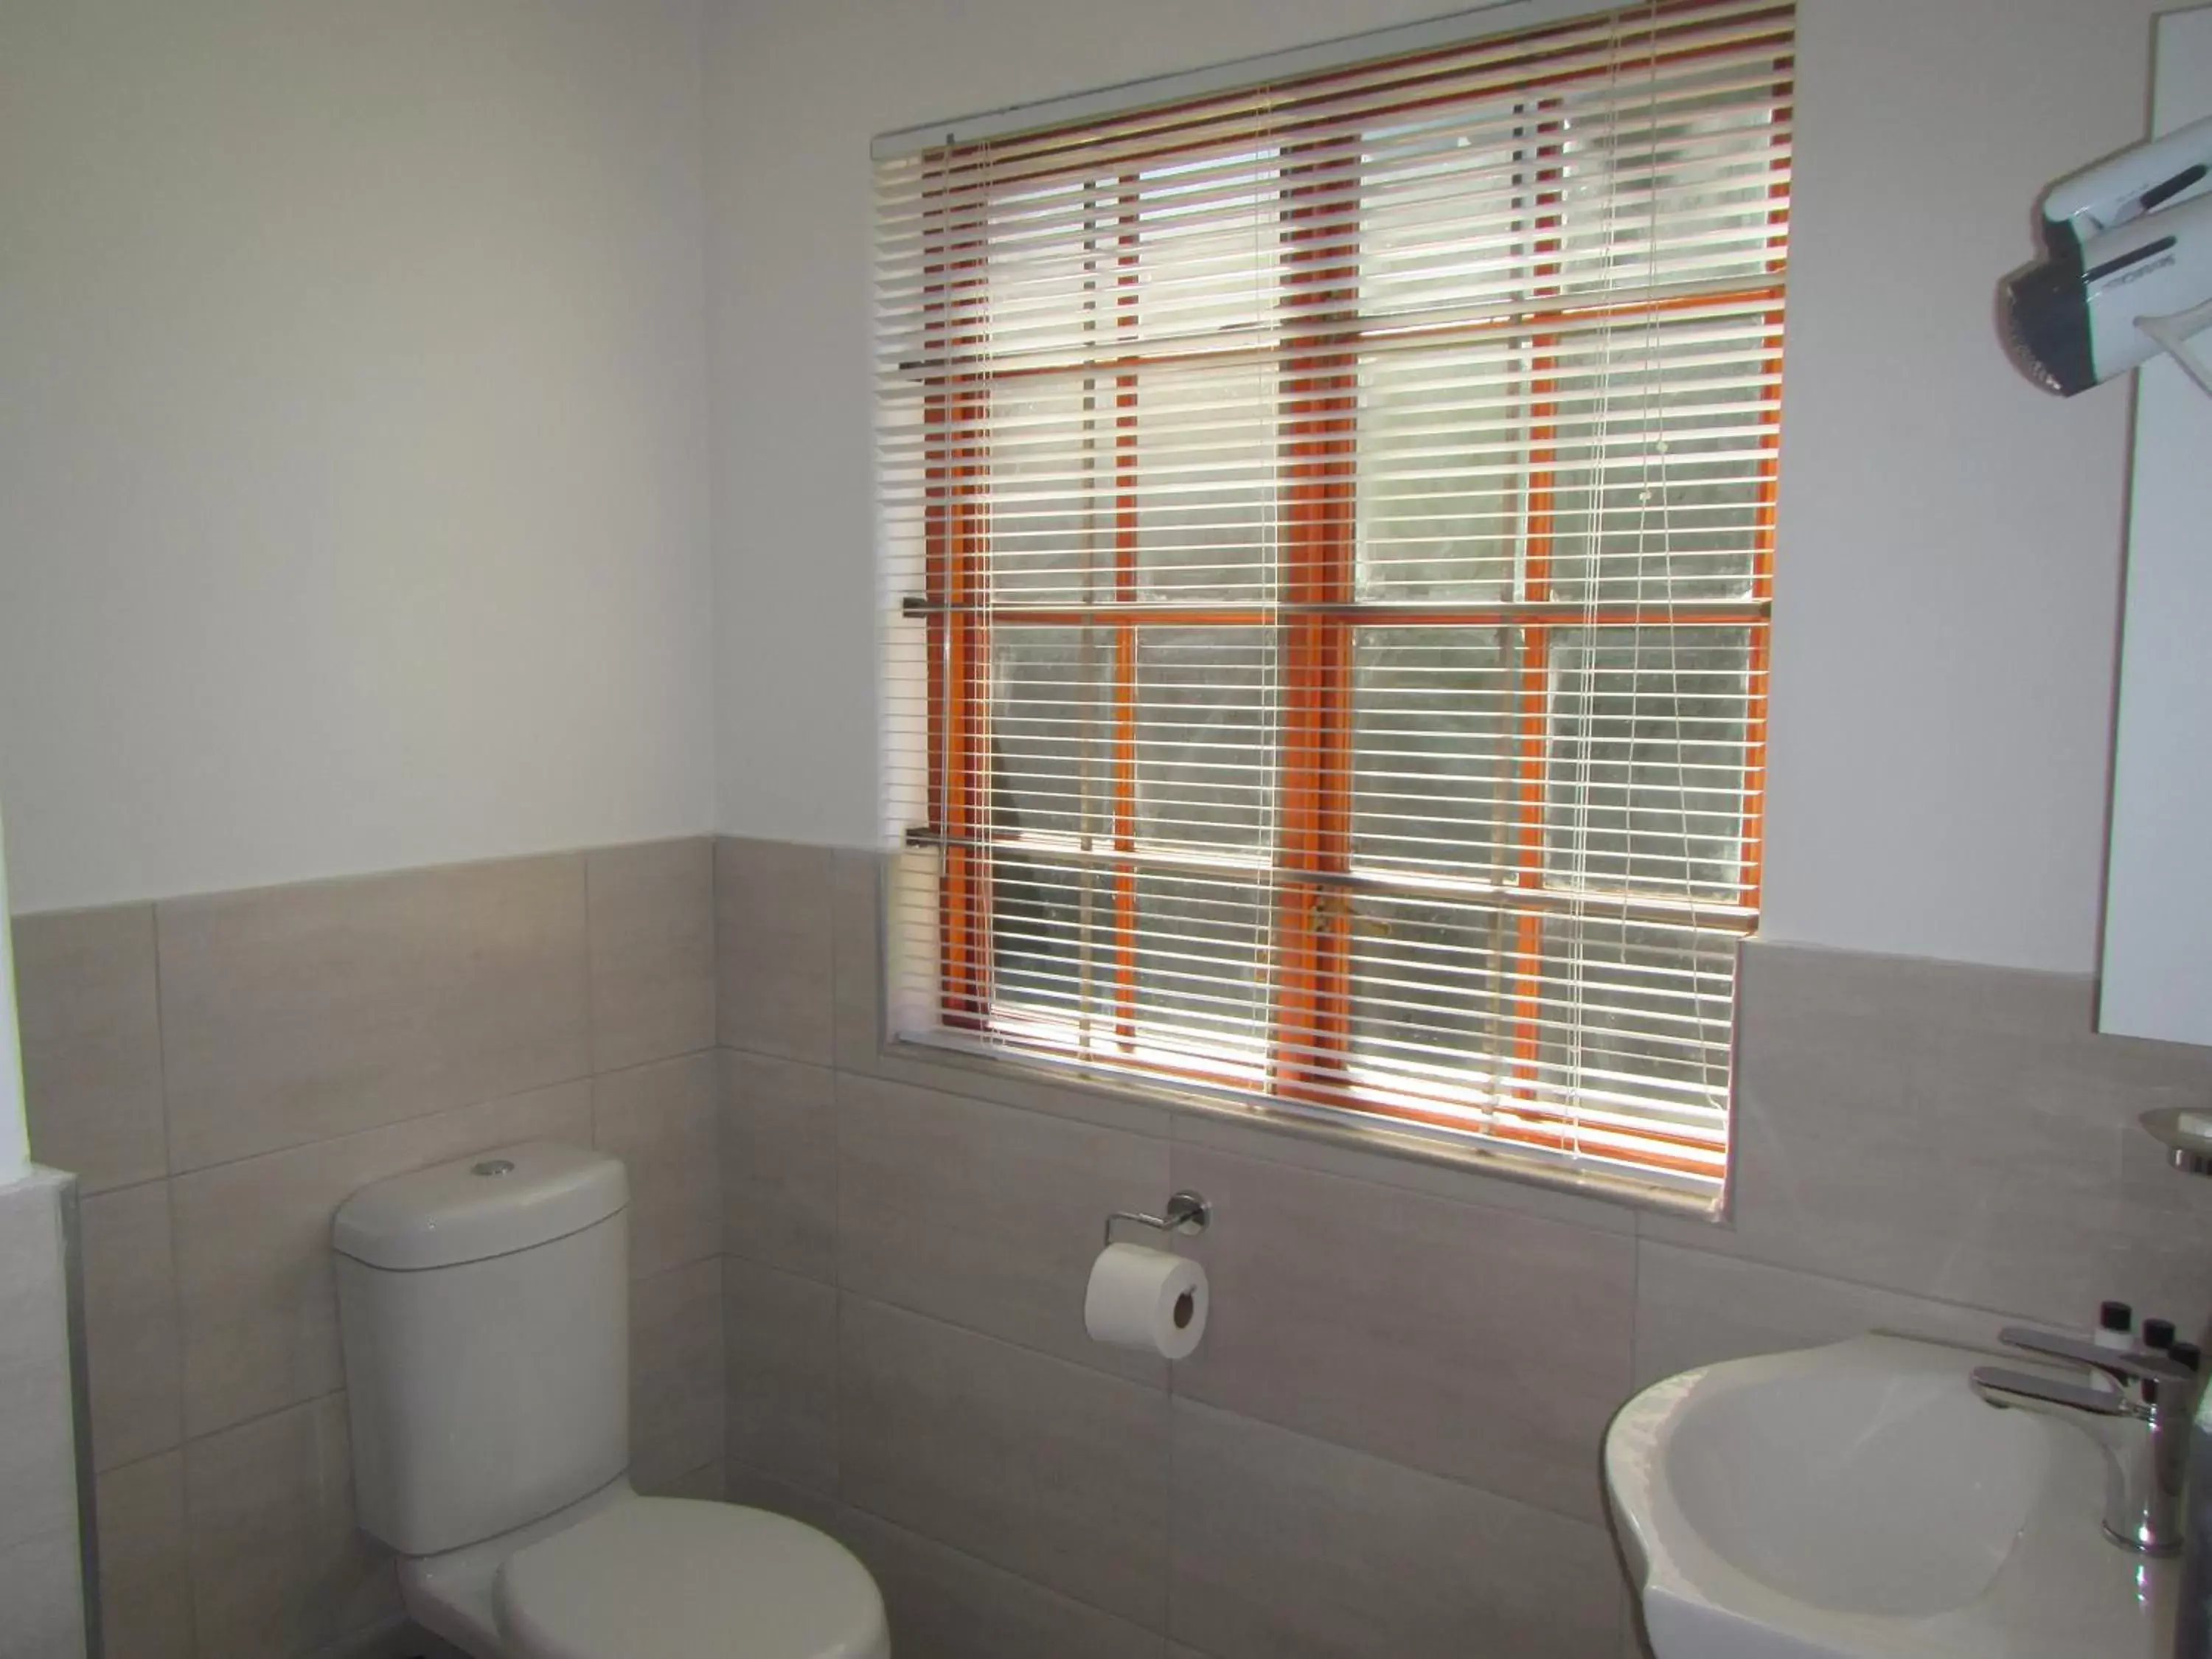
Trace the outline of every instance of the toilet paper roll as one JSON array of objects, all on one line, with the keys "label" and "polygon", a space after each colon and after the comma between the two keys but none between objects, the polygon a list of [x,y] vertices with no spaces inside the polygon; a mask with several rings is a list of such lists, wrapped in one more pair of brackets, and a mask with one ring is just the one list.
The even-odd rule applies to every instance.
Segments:
[{"label": "toilet paper roll", "polygon": [[1126,1243],[1109,1244],[1095,1261],[1089,1279],[1085,1306],[1085,1328],[1098,1342],[1154,1352],[1174,1361],[1193,1352],[1203,1334],[1207,1317],[1208,1286],[1205,1270],[1198,1263],[1167,1252]]}]

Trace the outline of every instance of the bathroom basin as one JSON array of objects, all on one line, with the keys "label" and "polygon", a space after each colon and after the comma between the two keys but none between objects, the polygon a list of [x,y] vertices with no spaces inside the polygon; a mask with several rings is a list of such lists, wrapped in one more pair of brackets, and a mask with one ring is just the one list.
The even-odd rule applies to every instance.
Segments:
[{"label": "bathroom basin", "polygon": [[1658,1382],[1625,1406],[1607,1431],[1604,1462],[1608,1494],[1656,1659],[2166,1659],[2179,1564],[2130,1555],[2102,1535],[2105,1455],[2085,1435],[2053,1419],[1991,1407],[1969,1391],[1968,1372],[1989,1356],[1900,1338],[1867,1336],[1828,1346],[1715,1364]]}]

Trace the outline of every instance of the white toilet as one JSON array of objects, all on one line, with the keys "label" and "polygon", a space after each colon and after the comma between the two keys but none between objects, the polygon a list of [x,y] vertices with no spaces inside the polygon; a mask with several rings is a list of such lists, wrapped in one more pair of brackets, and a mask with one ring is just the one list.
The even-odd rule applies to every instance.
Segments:
[{"label": "white toilet", "polygon": [[564,1145],[532,1141],[376,1183],[353,1194],[333,1224],[359,1524],[399,1553],[405,1605],[416,1623],[479,1659],[890,1659],[883,1604],[870,1575],[848,1551],[817,1530],[771,1514],[722,1503],[639,1497],[628,1484],[628,1180],[620,1162]]}]

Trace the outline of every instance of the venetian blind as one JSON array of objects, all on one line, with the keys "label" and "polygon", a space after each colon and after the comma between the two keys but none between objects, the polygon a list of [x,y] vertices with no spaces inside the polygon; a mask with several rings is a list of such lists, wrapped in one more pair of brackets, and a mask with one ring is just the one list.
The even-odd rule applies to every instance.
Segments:
[{"label": "venetian blind", "polygon": [[890,829],[906,853],[894,908],[888,989],[898,1035],[1077,1066],[1241,1103],[1716,1194],[1725,1173],[1735,944],[1756,922],[1790,151],[1792,10],[1753,0],[1662,0],[1536,28],[882,160],[878,166],[878,355]]}]

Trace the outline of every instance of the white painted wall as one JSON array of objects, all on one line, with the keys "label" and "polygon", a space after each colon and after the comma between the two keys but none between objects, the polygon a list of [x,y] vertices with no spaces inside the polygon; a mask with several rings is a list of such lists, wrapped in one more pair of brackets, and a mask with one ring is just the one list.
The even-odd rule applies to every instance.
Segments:
[{"label": "white painted wall", "polygon": [[[1767,935],[1800,942],[2079,972],[2094,964],[2124,469],[2125,386],[2063,404],[2030,388],[2001,356],[1990,321],[1995,280],[2028,256],[2032,202],[2045,181],[2143,132],[2151,0],[1802,0],[1799,152],[1775,652]],[[711,115],[720,607],[720,828],[733,833],[861,845],[875,835],[874,605],[870,493],[869,138],[875,132],[1430,15],[1435,0],[724,0],[713,21]]]},{"label": "white painted wall", "polygon": [[701,0],[27,0],[0,7],[0,787],[9,807],[18,908],[33,909],[704,830],[713,820],[712,566],[708,521]]},{"label": "white painted wall", "polygon": [[2036,391],[2001,355],[1992,322],[1995,280],[2030,257],[2032,204],[2045,183],[2145,134],[2153,0],[1810,0],[1802,8],[1802,105],[1785,395],[1771,733],[1768,936],[1786,940],[2087,974],[2095,966],[2131,389],[2123,381],[2065,401]]}]

